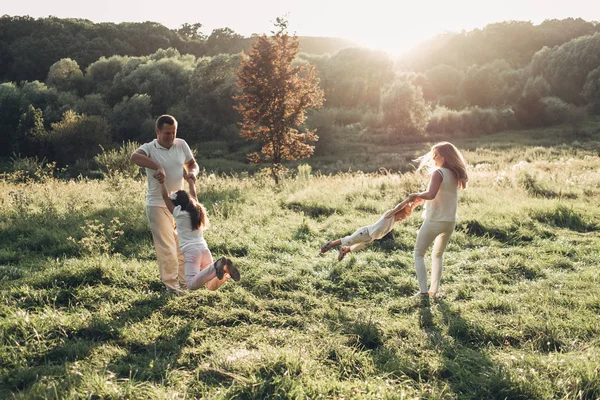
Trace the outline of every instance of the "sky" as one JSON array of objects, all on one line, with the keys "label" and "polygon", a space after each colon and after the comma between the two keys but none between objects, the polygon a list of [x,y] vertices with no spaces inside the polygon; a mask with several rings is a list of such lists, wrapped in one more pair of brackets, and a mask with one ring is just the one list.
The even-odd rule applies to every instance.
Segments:
[{"label": "sky", "polygon": [[1,7],[0,13],[15,16],[27,15],[37,18],[51,15],[62,18],[84,18],[96,22],[136,22],[151,21],[158,22],[170,28],[177,28],[184,23],[201,23],[203,33],[210,34],[214,29],[227,27],[244,36],[271,32],[276,17],[285,17],[289,22],[289,31],[300,36],[316,36],[337,37],[347,39],[359,45],[398,54],[440,33],[468,31],[496,22],[509,21],[530,21],[536,25],[547,19],[581,18],[587,21],[600,21],[600,0],[505,0],[501,1],[471,0],[386,0],[210,0],[171,0],[167,1],[147,0],[110,0],[94,1],[72,0],[21,0],[7,2]]}]

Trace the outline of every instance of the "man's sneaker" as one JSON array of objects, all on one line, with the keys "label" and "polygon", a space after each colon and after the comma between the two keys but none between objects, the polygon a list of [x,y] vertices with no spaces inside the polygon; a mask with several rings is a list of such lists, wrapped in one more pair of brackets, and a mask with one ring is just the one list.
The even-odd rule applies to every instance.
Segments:
[{"label": "man's sneaker", "polygon": [[220,257],[213,265],[215,269],[217,278],[220,280],[223,279],[225,272],[225,268],[227,261],[228,260],[224,257]]},{"label": "man's sneaker", "polygon": [[226,258],[226,272],[228,272],[231,278],[235,281],[239,281],[240,279],[240,274],[238,270],[233,264],[231,260]]}]

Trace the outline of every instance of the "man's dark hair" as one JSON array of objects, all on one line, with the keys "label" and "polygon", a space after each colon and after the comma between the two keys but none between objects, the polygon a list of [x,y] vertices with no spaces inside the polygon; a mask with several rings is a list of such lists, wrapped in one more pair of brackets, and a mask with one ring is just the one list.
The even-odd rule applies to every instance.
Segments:
[{"label": "man's dark hair", "polygon": [[166,115],[161,115],[156,121],[156,129],[161,130],[164,125],[166,124],[171,125],[175,125],[176,128],[177,126],[177,122],[176,120],[173,116],[164,114]]}]

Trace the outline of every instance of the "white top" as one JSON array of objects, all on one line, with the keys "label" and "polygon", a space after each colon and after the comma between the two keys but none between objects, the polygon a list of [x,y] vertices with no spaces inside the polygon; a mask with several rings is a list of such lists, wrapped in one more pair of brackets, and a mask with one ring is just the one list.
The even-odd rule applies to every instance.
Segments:
[{"label": "white top", "polygon": [[172,213],[175,220],[178,237],[179,245],[182,249],[188,245],[194,244],[203,246],[208,249],[207,244],[203,236],[203,228],[192,230],[191,217],[190,213],[184,210],[179,205],[174,208]]},{"label": "white top", "polygon": [[373,240],[377,240],[382,238],[390,232],[395,226],[397,222],[394,216],[390,218],[384,218],[391,210],[387,210],[380,218],[380,219],[373,224],[367,227],[369,235]]},{"label": "white top", "polygon": [[426,220],[433,221],[438,221],[455,222],[457,219],[457,213],[458,193],[459,189],[458,182],[452,171],[446,168],[440,168],[432,173],[438,173],[442,175],[442,182],[435,198],[434,199],[425,201],[422,217]]},{"label": "white top", "polygon": [[[187,143],[182,139],[176,138],[170,148],[168,149],[160,145],[156,138],[151,142],[141,145],[138,150],[142,150],[148,157],[160,164],[165,171],[166,177],[166,185],[169,193],[183,189],[184,185],[183,175],[184,165],[194,158]],[[157,172],[146,167],[146,172],[148,184],[148,188],[146,196],[146,206],[159,206],[166,207],[161,194],[161,188],[159,182],[152,176]]]}]

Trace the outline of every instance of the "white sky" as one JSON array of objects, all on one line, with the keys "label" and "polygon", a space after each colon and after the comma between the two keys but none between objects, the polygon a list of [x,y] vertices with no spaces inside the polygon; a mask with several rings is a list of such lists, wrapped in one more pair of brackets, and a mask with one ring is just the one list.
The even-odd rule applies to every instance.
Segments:
[{"label": "white sky", "polygon": [[96,22],[131,22],[156,21],[170,28],[177,28],[184,23],[202,23],[204,34],[209,34],[213,29],[227,27],[244,36],[249,36],[253,33],[267,33],[271,31],[276,17],[285,16],[290,24],[290,32],[303,36],[324,36],[346,38],[358,44],[393,52],[399,52],[407,49],[419,42],[446,31],[453,32],[481,28],[490,23],[513,20],[528,21],[538,24],[546,19],[581,18],[587,21],[600,21],[600,0],[505,0],[501,1],[475,0],[368,0],[210,0],[173,0],[160,2],[156,0],[107,0],[95,1],[73,0],[17,0],[3,2],[0,13],[13,16],[26,15],[37,18],[51,15],[63,18],[84,18]]}]

